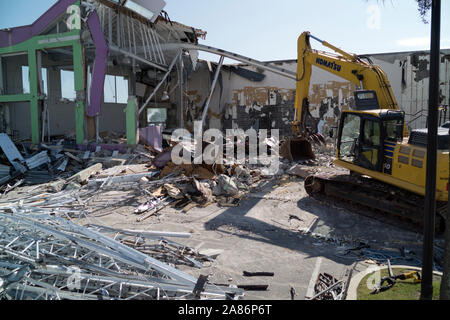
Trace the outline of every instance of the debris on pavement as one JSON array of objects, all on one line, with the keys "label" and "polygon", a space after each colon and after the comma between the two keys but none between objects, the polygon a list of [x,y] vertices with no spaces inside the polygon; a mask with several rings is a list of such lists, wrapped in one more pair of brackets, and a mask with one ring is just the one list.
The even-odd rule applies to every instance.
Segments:
[{"label": "debris on pavement", "polygon": [[314,289],[315,295],[309,299],[312,300],[342,300],[344,291],[344,282],[341,280],[339,281],[331,275],[325,273],[321,273],[318,277]]},{"label": "debris on pavement", "polygon": [[315,170],[310,167],[303,166],[299,164],[296,164],[293,166],[286,172],[287,174],[299,177],[303,179],[305,179],[309,176],[315,173]]},{"label": "debris on pavement", "polygon": [[256,277],[260,276],[269,277],[273,277],[274,275],[274,273],[272,272],[253,272],[243,271],[243,276],[248,277]]},{"label": "debris on pavement", "polygon": [[291,286],[290,290],[291,300],[295,300],[295,298],[297,295],[297,293],[294,287]]},{"label": "debris on pavement", "polygon": [[269,287],[269,285],[237,285],[237,288],[242,289],[246,291],[267,291]]},{"label": "debris on pavement", "polygon": [[[194,208],[204,208],[214,204],[219,207],[239,207],[246,198],[259,197],[253,193],[274,182],[273,188],[283,187],[332,165],[332,155],[320,152],[314,160],[291,162],[280,158],[280,171],[274,175],[270,174],[267,163],[245,164],[229,161],[222,164],[197,163],[176,165],[172,158],[173,142],[163,149],[157,141],[153,146],[141,144],[134,147],[108,149],[101,146],[78,146],[68,138],[37,145],[14,142],[6,135],[0,135],[0,147],[4,154],[0,159],[0,276],[3,282],[0,292],[1,299],[241,299],[246,291],[266,291],[270,287],[265,284],[218,285],[210,283],[207,277],[193,277],[180,271],[178,267],[200,270],[212,265],[223,251],[215,249],[197,250],[171,239],[191,237],[189,233],[182,233],[114,228],[92,223],[92,219],[109,214],[118,208],[125,208],[128,221],[131,225],[157,224],[166,214],[195,215]],[[345,259],[368,260],[380,263],[388,257],[392,260],[408,260],[412,265],[420,262],[411,250],[403,249],[398,255],[372,250],[366,240],[324,235],[297,228],[301,235],[308,235],[314,240],[313,247],[331,243],[337,246],[336,256]],[[340,282],[324,273],[317,281],[315,300],[340,300],[344,295],[345,281]],[[243,277],[274,277],[274,272],[243,271]],[[303,217],[289,212],[289,224],[303,222]],[[74,274],[80,274],[79,283],[73,282],[70,288],[63,283],[73,279]],[[124,141],[104,134],[101,141]],[[279,142],[268,138],[266,144],[273,147]],[[184,149],[194,159],[191,148],[187,145]],[[290,228],[279,221],[271,220],[278,224]],[[296,297],[296,292],[291,290],[291,296]]]}]

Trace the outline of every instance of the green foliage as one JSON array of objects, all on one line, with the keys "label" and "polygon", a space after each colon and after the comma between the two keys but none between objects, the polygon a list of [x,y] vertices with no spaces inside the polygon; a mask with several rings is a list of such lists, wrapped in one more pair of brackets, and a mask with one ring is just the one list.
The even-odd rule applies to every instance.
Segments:
[{"label": "green foliage", "polygon": [[432,5],[432,0],[416,0],[417,4],[418,2],[418,7],[419,13],[421,17],[423,22],[426,24],[428,24],[428,20],[427,20],[426,16],[429,10],[431,9]]},{"label": "green foliage", "polygon": [[[414,0],[417,2],[418,8],[419,13],[422,20],[425,24],[428,24],[429,23],[426,16],[427,16],[427,13],[431,10],[432,4],[432,0]],[[377,0],[380,2],[384,4],[385,2],[385,0]],[[368,2],[368,0],[365,1]]]}]

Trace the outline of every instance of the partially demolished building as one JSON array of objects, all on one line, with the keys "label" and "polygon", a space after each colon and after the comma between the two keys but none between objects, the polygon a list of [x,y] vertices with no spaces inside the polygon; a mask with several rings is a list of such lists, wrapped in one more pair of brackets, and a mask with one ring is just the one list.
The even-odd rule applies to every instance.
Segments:
[{"label": "partially demolished building", "polygon": [[[140,135],[151,140],[154,135],[160,136],[164,129],[186,128],[192,130],[194,121],[203,119],[206,127],[225,130],[231,128],[280,129],[281,136],[291,134],[290,122],[294,119],[295,82],[296,60],[267,62],[263,63],[228,52],[198,44],[198,40],[206,38],[206,32],[170,20],[169,15],[164,11],[165,1],[60,0],[31,25],[0,31],[0,129],[17,141],[23,140],[38,143],[54,137],[72,138],[77,145],[86,145],[95,149],[100,143],[104,148],[111,140],[105,139],[108,135],[116,137],[126,136],[126,140],[113,140],[116,149],[118,144],[132,146],[138,143]],[[413,129],[426,126],[426,118],[429,57],[427,51],[371,55],[372,60],[386,71],[400,106],[405,111],[408,125]],[[336,126],[341,109],[352,108],[354,85],[314,67],[310,93],[311,113],[323,121],[323,131]],[[442,50],[441,73],[441,121],[446,120],[450,96],[449,50]],[[221,58],[220,63],[198,60],[198,50],[218,54]],[[240,65],[223,65],[224,56],[239,61]]]},{"label": "partially demolished building", "polygon": [[[29,139],[34,143],[38,143],[51,136],[72,135],[79,145],[89,141],[100,142],[99,133],[106,131],[126,133],[128,145],[136,145],[140,97],[150,94],[150,88],[155,87],[177,54],[163,48],[166,43],[189,42],[196,43],[198,38],[206,36],[205,32],[171,21],[162,10],[165,5],[164,1],[129,1],[124,5],[125,1],[88,1],[60,0],[36,21],[32,25],[0,31],[0,43],[1,75],[0,80],[1,122],[2,130],[17,139]],[[177,110],[170,110],[171,105],[167,103],[169,116],[180,114]],[[184,56],[178,55],[176,63],[182,63]],[[138,5],[147,3],[147,8]],[[105,86],[109,95],[104,93]],[[160,94],[154,100],[160,100]]]}]

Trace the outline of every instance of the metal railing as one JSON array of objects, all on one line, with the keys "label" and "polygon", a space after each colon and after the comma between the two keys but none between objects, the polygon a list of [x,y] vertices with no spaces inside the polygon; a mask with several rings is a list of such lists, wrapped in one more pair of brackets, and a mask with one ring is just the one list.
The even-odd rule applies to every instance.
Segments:
[{"label": "metal railing", "polygon": [[426,110],[422,109],[413,114],[409,114],[405,113],[405,117],[410,117],[410,120],[406,122],[406,126],[407,126],[409,133],[412,129],[416,129],[418,128],[417,126],[413,126],[413,124],[417,124],[418,121],[428,117],[428,112],[427,114]]}]

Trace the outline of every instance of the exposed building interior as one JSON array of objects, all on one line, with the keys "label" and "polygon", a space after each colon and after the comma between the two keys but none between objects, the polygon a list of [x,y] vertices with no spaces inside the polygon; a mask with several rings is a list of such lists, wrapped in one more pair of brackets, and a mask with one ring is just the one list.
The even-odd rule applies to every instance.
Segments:
[{"label": "exposed building interior", "polygon": [[[1,31],[1,83],[2,125],[4,130],[16,139],[31,140],[34,144],[56,136],[73,136],[77,144],[100,142],[102,132],[126,133],[128,145],[136,145],[138,137],[138,122],[145,126],[149,121],[166,122],[168,128],[181,124],[180,112],[176,110],[183,86],[181,81],[177,92],[173,85],[169,88],[171,79],[175,84],[177,74],[181,74],[180,80],[186,77],[183,65],[197,62],[188,55],[162,48],[167,44],[182,42],[197,43],[199,37],[206,37],[205,32],[172,21],[162,10],[165,4],[162,0],[150,2],[157,7],[144,8],[139,5],[139,1],[123,5],[124,1],[62,1],[58,2],[36,21],[32,25]],[[163,90],[157,91],[147,103],[147,107],[153,107],[155,112],[143,112],[142,105],[167,72],[170,64],[171,69],[176,65],[178,72],[173,73],[174,79],[166,78],[163,83]],[[169,89],[172,97],[168,99]]]}]

